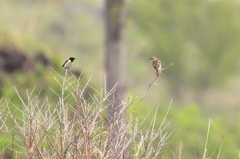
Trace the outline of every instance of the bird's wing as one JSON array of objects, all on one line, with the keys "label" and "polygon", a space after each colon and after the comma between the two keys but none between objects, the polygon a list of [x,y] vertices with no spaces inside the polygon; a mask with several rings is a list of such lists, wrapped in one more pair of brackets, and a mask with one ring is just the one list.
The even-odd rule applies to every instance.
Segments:
[{"label": "bird's wing", "polygon": [[66,60],[62,66],[60,67],[64,67],[64,66],[69,60],[70,59]]},{"label": "bird's wing", "polygon": [[152,64],[155,70],[160,70],[161,68],[161,62],[158,60],[152,62],[154,63]]}]

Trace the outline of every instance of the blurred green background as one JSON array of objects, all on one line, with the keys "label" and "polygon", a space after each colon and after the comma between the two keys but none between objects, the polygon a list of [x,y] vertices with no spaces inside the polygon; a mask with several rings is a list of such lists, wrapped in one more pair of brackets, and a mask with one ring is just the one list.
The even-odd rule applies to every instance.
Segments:
[{"label": "blurred green background", "polygon": [[[141,97],[150,83],[156,77],[148,57],[155,56],[161,59],[163,67],[174,63],[156,82],[150,89],[143,101],[138,107],[139,115],[143,117],[149,112],[153,113],[159,105],[158,121],[161,122],[172,98],[173,104],[167,120],[173,119],[168,129],[169,132],[175,129],[174,133],[171,137],[168,144],[163,150],[163,158],[173,158],[173,152],[177,155],[180,142],[183,142],[183,148],[184,158],[201,158],[203,154],[209,118],[213,121],[209,136],[208,151],[207,155],[216,158],[224,134],[223,148],[221,154],[221,158],[237,158],[238,154],[236,150],[240,144],[239,109],[240,101],[239,94],[240,66],[239,62],[240,54],[240,6],[239,1],[229,0],[126,0],[125,38],[127,47],[126,69],[128,93],[132,95]],[[104,47],[105,43],[104,34],[104,0],[0,0],[0,98],[9,99],[16,105],[20,102],[14,89],[14,85],[23,97],[26,93],[26,89],[32,90],[34,87],[36,93],[40,92],[43,98],[48,97],[53,104],[57,102],[58,98],[50,89],[60,90],[59,86],[54,79],[56,72],[64,75],[64,70],[60,67],[65,60],[71,56],[76,57],[73,70],[84,75],[86,81],[92,75],[90,83],[96,90],[104,87],[105,66],[104,61],[105,52]],[[4,60],[6,56],[14,63],[18,63],[19,59],[23,59],[22,63],[9,70]],[[2,100],[0,109],[5,109],[4,100]],[[16,59],[16,55],[22,57]]]}]

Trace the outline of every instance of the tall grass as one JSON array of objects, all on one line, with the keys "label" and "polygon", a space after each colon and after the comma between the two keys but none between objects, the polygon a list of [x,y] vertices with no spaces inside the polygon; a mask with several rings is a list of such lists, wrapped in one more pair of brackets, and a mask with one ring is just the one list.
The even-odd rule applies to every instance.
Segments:
[{"label": "tall grass", "polygon": [[[0,155],[4,156],[5,153],[10,151],[11,158],[58,158],[62,159],[69,158],[83,159],[96,158],[96,159],[107,158],[117,159],[118,158],[159,158],[164,146],[167,144],[172,132],[167,132],[166,128],[170,122],[165,121],[168,110],[160,126],[156,127],[157,114],[157,110],[153,117],[150,125],[142,129],[145,120],[141,123],[138,117],[134,117],[134,112],[130,113],[127,120],[123,121],[120,128],[119,126],[120,131],[113,132],[116,125],[121,120],[120,116],[127,112],[129,107],[133,106],[136,101],[133,97],[129,96],[119,104],[120,111],[116,113],[114,119],[111,119],[106,116],[105,110],[109,104],[108,97],[117,89],[117,85],[113,87],[110,91],[106,91],[106,85],[102,90],[97,90],[93,88],[96,92],[89,95],[90,99],[85,99],[83,95],[89,85],[89,80],[85,84],[82,80],[82,75],[78,78],[71,73],[66,71],[65,75],[56,74],[55,80],[59,85],[60,91],[50,88],[54,94],[58,97],[58,103],[53,105],[48,97],[42,98],[38,93],[36,94],[34,90],[30,91],[26,90],[27,99],[23,99],[17,88],[15,88],[17,95],[20,100],[20,104],[13,103],[7,99],[5,109],[0,112],[0,121],[2,124],[0,128],[1,134],[5,134],[6,138],[1,140],[8,140],[10,143],[0,150]],[[6,120],[11,120],[14,126],[12,127],[6,124]],[[106,120],[114,120],[111,124],[107,124]],[[171,103],[168,108],[170,109]]]}]

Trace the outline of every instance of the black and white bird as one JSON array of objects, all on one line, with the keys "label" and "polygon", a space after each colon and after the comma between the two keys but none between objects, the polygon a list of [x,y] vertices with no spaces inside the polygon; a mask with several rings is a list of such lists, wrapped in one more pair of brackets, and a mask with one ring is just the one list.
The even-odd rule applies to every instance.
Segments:
[{"label": "black and white bird", "polygon": [[69,59],[65,61],[65,63],[61,66],[64,67],[66,69],[68,69],[72,66],[73,62],[75,59],[74,57],[70,57]]}]

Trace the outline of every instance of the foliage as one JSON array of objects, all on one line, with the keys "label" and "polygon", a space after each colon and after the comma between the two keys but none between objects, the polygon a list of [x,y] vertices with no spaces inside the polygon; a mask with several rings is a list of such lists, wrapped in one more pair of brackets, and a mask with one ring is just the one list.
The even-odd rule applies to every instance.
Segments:
[{"label": "foliage", "polygon": [[[128,7],[125,36],[127,41],[129,53],[127,61],[128,67],[128,81],[131,88],[131,94],[139,95],[139,92],[144,92],[148,85],[148,80],[154,76],[154,72],[148,71],[152,68],[147,59],[151,56],[156,56],[160,58],[164,66],[174,62],[174,66],[170,69],[155,83],[159,84],[153,88],[139,106],[137,112],[133,117],[141,123],[145,118],[145,124],[140,125],[141,131],[149,127],[152,120],[148,117],[154,116],[156,110],[155,103],[160,104],[158,109],[155,128],[160,126],[168,107],[163,100],[168,102],[174,93],[179,99],[174,98],[174,103],[166,121],[173,119],[165,132],[170,132],[175,129],[174,133],[168,141],[168,145],[164,146],[162,156],[166,158],[174,158],[174,154],[178,154],[178,147],[182,147],[181,151],[184,159],[193,158],[202,158],[204,151],[204,144],[206,140],[208,119],[211,118],[214,124],[210,128],[207,157],[216,158],[224,134],[223,147],[221,153],[221,158],[239,158],[236,149],[239,149],[239,135],[240,129],[238,125],[239,118],[238,107],[232,111],[228,103],[226,110],[233,114],[227,117],[225,110],[222,114],[212,115],[209,110],[216,111],[221,108],[206,108],[206,113],[200,108],[204,105],[196,104],[187,104],[182,107],[178,104],[181,96],[195,94],[197,99],[201,98],[201,90],[224,83],[234,72],[239,58],[239,19],[238,14],[239,6],[236,2],[220,0],[216,1],[198,0],[133,0],[126,3]],[[0,0],[0,46],[11,46],[19,49],[30,57],[40,50],[48,55],[53,65],[47,68],[37,64],[33,72],[16,72],[10,75],[0,72],[1,80],[1,117],[8,128],[13,128],[12,120],[5,120],[6,110],[10,113],[14,113],[20,122],[23,105],[19,97],[26,101],[42,103],[47,100],[46,105],[50,107],[49,112],[59,109],[59,96],[61,89],[57,82],[53,79],[56,75],[53,70],[57,72],[63,72],[59,67],[69,54],[76,56],[80,67],[85,69],[84,78],[90,73],[94,77],[85,92],[84,98],[87,102],[92,104],[91,111],[95,111],[91,95],[99,95],[103,79],[103,46],[102,11],[101,5],[94,0],[74,1],[62,1],[58,3],[54,1],[34,1],[28,0],[10,1]],[[24,141],[24,135],[14,128],[17,135],[13,137],[12,133],[6,136],[6,130],[0,137],[0,143],[1,151],[5,146],[10,149],[4,149],[6,155],[12,153],[11,148],[12,139],[22,138],[21,143],[15,144],[14,149],[18,156],[27,156],[29,146]],[[52,134],[45,134],[45,128],[37,134],[51,137],[49,141],[44,142],[41,148],[46,149],[52,149],[53,138]],[[38,126],[49,118],[42,119],[37,116],[46,110],[36,109],[33,113],[37,114],[34,119],[39,119]],[[68,98],[65,104],[73,107],[75,100]],[[25,90],[32,90],[32,99],[27,95]],[[72,117],[74,108],[69,107],[69,116]],[[131,107],[128,111],[130,119],[133,111]],[[171,94],[165,85],[170,85]],[[53,134],[59,140],[60,134]],[[191,99],[186,102],[198,102]],[[70,92],[70,97],[77,95]],[[98,125],[103,121],[98,118]],[[14,85],[20,95],[17,95]],[[53,150],[52,154],[60,151]],[[54,132],[60,129],[55,127]],[[153,143],[153,147],[159,143]],[[5,108],[8,103],[9,109]],[[36,141],[41,142],[38,137]],[[29,120],[25,117],[25,122]],[[4,126],[1,122],[0,127]]]},{"label": "foliage", "polygon": [[[169,151],[164,152],[164,156],[168,158],[172,158],[174,154],[178,154],[178,148],[182,142],[183,145],[181,150],[183,155],[185,155],[181,157],[186,159],[191,158],[202,158],[204,153],[204,149],[206,141],[208,135],[206,158],[208,157],[213,158],[217,158],[220,149],[221,143],[223,146],[220,154],[220,158],[228,158],[226,157],[235,158],[239,157],[235,149],[238,148],[238,143],[232,141],[237,138],[239,130],[233,130],[231,129],[239,127],[235,124],[229,126],[229,120],[223,119],[219,116],[212,116],[210,120],[209,117],[200,110],[198,105],[192,104],[180,109],[173,109],[169,115],[173,120],[172,124],[171,124],[169,129],[174,128],[176,129],[171,139],[171,143],[165,148]],[[209,134],[208,129],[207,123],[211,124],[210,125]]]},{"label": "foliage", "polygon": [[144,39],[148,43],[144,45],[144,50],[141,52],[150,56],[155,55],[161,59],[164,65],[174,62],[175,66],[167,76],[172,93],[180,97],[182,90],[191,88],[194,89],[194,93],[199,96],[198,92],[206,89],[210,86],[217,85],[225,81],[236,71],[239,55],[240,48],[238,44],[240,40],[240,32],[239,9],[237,2],[233,1],[225,1],[191,0],[193,1],[179,0],[177,1],[161,0],[150,1],[145,0],[131,1],[129,4],[128,11],[131,20],[129,33],[135,29],[137,29],[141,35],[137,36]]}]

